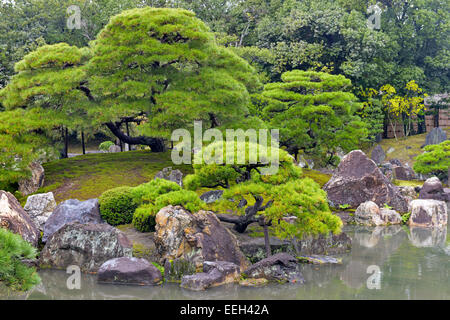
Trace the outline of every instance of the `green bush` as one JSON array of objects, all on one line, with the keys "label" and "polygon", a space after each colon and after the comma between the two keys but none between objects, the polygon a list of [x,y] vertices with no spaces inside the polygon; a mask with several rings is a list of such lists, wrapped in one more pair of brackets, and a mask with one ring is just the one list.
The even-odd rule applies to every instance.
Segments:
[{"label": "green bush", "polygon": [[124,186],[105,191],[99,198],[100,212],[103,219],[109,224],[114,226],[123,224],[127,224],[132,222],[134,212],[138,206],[138,203],[136,202],[134,193],[132,187]]},{"label": "green bush", "polygon": [[141,232],[147,232],[154,231],[154,227],[156,224],[155,219],[157,212],[155,206],[151,204],[146,204],[136,209],[135,213],[134,213],[132,222],[135,229]]},{"label": "green bush", "polygon": [[12,289],[24,291],[31,289],[35,285],[39,283],[40,279],[34,268],[27,267],[26,265],[21,262],[21,259],[34,259],[37,253],[35,248],[34,248],[27,242],[18,235],[4,229],[0,228],[0,284],[3,284]]},{"label": "green bush", "polygon": [[105,151],[109,151],[109,148],[116,143],[112,142],[113,141],[105,141],[101,143],[100,142],[99,149],[100,150]]},{"label": "green bush", "polygon": [[196,212],[205,207],[203,202],[194,191],[181,190],[158,195],[152,203],[147,203],[140,206],[135,212],[133,219],[133,224],[136,230],[143,232],[153,231],[156,223],[155,218],[160,209],[169,205],[180,205],[192,212]]},{"label": "green bush", "polygon": [[183,189],[176,183],[168,180],[162,179],[155,179],[147,183],[142,184],[134,188],[133,187],[133,191],[135,202],[139,204],[143,204],[154,203],[154,202],[158,196],[174,191],[178,191]]},{"label": "green bush", "polygon": [[413,168],[416,172],[423,174],[431,174],[436,175],[439,179],[444,180],[448,179],[448,169],[450,166],[450,140],[447,140],[437,145],[429,145],[425,147],[425,153],[422,154],[416,157],[416,161]]}]

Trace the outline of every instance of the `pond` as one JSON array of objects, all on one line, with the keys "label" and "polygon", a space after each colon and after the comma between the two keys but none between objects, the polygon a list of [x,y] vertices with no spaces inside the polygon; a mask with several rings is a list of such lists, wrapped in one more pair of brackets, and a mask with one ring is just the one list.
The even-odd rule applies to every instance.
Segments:
[{"label": "pond", "polygon": [[249,299],[450,299],[450,239],[447,228],[439,230],[422,229],[397,226],[366,228],[348,225],[344,230],[353,240],[352,252],[342,256],[342,265],[302,265],[303,273],[306,281],[305,285],[281,284],[271,284],[258,288],[242,287],[238,285],[229,285],[213,288],[203,292],[195,292],[180,288],[177,283],[169,283],[156,287],[97,284],[95,275],[82,274],[81,289],[69,290],[65,284],[70,275],[63,271],[49,270],[39,271],[43,282],[28,293],[7,297],[11,299],[232,299],[244,300]]}]

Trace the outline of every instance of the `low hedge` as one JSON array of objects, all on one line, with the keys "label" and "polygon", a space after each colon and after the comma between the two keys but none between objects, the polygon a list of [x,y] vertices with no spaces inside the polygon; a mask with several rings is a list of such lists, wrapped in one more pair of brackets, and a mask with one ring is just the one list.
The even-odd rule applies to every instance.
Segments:
[{"label": "low hedge", "polygon": [[116,188],[105,191],[99,198],[100,211],[101,217],[109,224],[114,226],[124,224],[128,224],[132,222],[134,212],[138,207],[139,203],[135,199],[135,195],[133,191],[134,188],[126,186]]}]

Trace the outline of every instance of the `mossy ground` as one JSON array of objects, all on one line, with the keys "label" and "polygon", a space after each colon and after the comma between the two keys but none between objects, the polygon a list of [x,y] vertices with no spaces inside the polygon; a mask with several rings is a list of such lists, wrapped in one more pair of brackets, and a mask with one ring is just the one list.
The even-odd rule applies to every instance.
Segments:
[{"label": "mossy ground", "polygon": [[99,197],[106,190],[120,186],[136,186],[153,179],[156,173],[166,167],[172,167],[175,169],[180,169],[185,175],[193,171],[191,165],[174,165],[171,160],[170,156],[170,152],[160,153],[153,153],[150,151],[128,151],[130,152],[88,154],[66,159],[57,160],[43,164],[45,171],[45,185],[36,192],[39,193],[53,191],[57,203],[72,198],[83,200]]},{"label": "mossy ground", "polygon": [[[421,146],[425,144],[425,141],[427,133],[416,135],[394,139],[384,139],[379,143],[382,148],[386,154],[386,161],[396,158],[402,161],[402,163],[408,163],[412,167],[415,161],[415,157],[423,153]],[[363,151],[369,156],[376,144],[368,149]],[[445,128],[448,137],[450,135],[450,128]],[[388,154],[386,153],[391,147],[395,150]]]}]

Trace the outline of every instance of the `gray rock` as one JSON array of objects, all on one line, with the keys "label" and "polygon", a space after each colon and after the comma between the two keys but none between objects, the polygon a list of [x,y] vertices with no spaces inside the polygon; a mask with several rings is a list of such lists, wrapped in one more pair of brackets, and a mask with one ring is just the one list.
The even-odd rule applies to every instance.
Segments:
[{"label": "gray rock", "polygon": [[409,210],[411,213],[409,221],[409,226],[428,227],[442,227],[447,225],[448,217],[447,206],[445,202],[436,200],[429,200],[420,199],[411,201],[409,206]]},{"label": "gray rock", "polygon": [[181,258],[195,262],[197,268],[201,268],[204,261],[225,261],[232,262],[240,266],[242,271],[248,266],[248,262],[240,250],[235,236],[227,229],[222,225],[217,217],[213,212],[200,210],[199,212],[191,213],[180,206],[169,206],[161,209],[156,216],[156,222],[155,245],[161,261],[167,259],[171,260]]},{"label": "gray rock", "polygon": [[296,258],[286,253],[279,253],[274,255],[260,261],[254,264],[244,271],[245,275],[250,278],[264,278],[270,281],[284,281],[294,283],[304,283],[304,278],[300,271],[300,267],[298,262]]},{"label": "gray rock", "polygon": [[72,222],[65,225],[53,234],[48,240],[40,255],[39,264],[41,268],[49,268],[64,269],[71,265],[78,265],[83,272],[97,272],[100,266],[105,262],[111,259],[121,257],[132,257],[132,243],[121,231],[107,224],[96,224],[90,223],[86,224],[82,224],[78,222]]},{"label": "gray rock", "polygon": [[47,220],[44,226],[44,233],[42,241],[47,242],[50,236],[66,224],[75,221],[82,223],[104,223],[100,215],[98,199],[91,199],[84,201],[80,201],[76,199],[69,199],[59,204]]},{"label": "gray rock", "polygon": [[158,179],[156,178],[168,180],[176,183],[181,186],[183,186],[183,173],[179,170],[178,169],[174,170],[170,167],[166,167],[155,175],[154,179]]},{"label": "gray rock", "polygon": [[439,128],[434,128],[427,134],[425,142],[425,146],[430,145],[439,144],[443,142],[448,139],[447,138],[446,133],[442,128],[438,127]]},{"label": "gray rock", "polygon": [[330,205],[337,208],[341,205],[347,204],[356,209],[362,203],[368,201],[372,201],[380,206],[386,203],[401,213],[407,212],[408,205],[407,201],[396,186],[392,184],[380,170],[373,160],[369,159],[361,150],[354,150],[347,154],[341,161],[337,169],[329,181],[324,185],[323,189],[327,192]]},{"label": "gray rock", "polygon": [[442,183],[441,182],[437,177],[433,177],[428,179],[427,179],[420,190],[419,199],[432,199],[442,201],[450,202],[450,192],[446,191],[443,187]]},{"label": "gray rock", "polygon": [[141,258],[140,259],[132,257],[122,257],[109,260],[102,264],[98,271],[98,282],[103,283],[125,284],[144,285],[158,285],[162,280],[162,276],[160,271],[152,264],[146,260]]},{"label": "gray rock", "polygon": [[386,151],[386,154],[390,154],[395,151],[395,148],[391,147]]},{"label": "gray rock", "polygon": [[28,242],[34,246],[37,246],[39,237],[39,232],[33,221],[21,206],[19,202],[11,193],[1,190],[0,191],[0,228],[5,228],[15,233],[20,235],[24,240]]},{"label": "gray rock", "polygon": [[217,201],[221,198],[223,194],[223,190],[213,190],[203,193],[200,197],[200,199],[204,201],[206,203],[212,203]]},{"label": "gray rock", "polygon": [[384,208],[380,209],[378,205],[372,201],[368,201],[363,203],[359,206],[355,212],[355,222],[360,225],[377,226],[393,224],[401,224],[402,222],[401,216],[394,210]]},{"label": "gray rock", "polygon": [[240,267],[234,263],[222,261],[205,261],[203,265],[203,271],[205,272],[185,276],[182,278],[181,287],[192,290],[197,291],[204,290],[211,287],[214,287],[229,283],[232,283],[238,281],[240,276]]},{"label": "gray rock", "polygon": [[121,150],[120,146],[116,145],[111,145],[108,150],[109,153],[114,153],[121,152]]},{"label": "gray rock", "polygon": [[43,231],[46,222],[50,216],[57,205],[52,192],[48,192],[50,193],[37,194],[29,196],[27,199],[26,206],[25,204],[24,209],[28,214],[40,231]]},{"label": "gray rock", "polygon": [[384,151],[381,146],[377,144],[374,148],[371,153],[371,158],[375,163],[379,165],[380,164],[385,160],[386,156],[386,155],[384,152]]},{"label": "gray rock", "polygon": [[44,169],[40,163],[38,162],[32,162],[29,166],[30,171],[31,169],[31,177],[26,179],[23,179],[19,181],[19,192],[20,192],[25,196],[35,192],[41,187],[43,186],[44,182],[45,174]]}]

